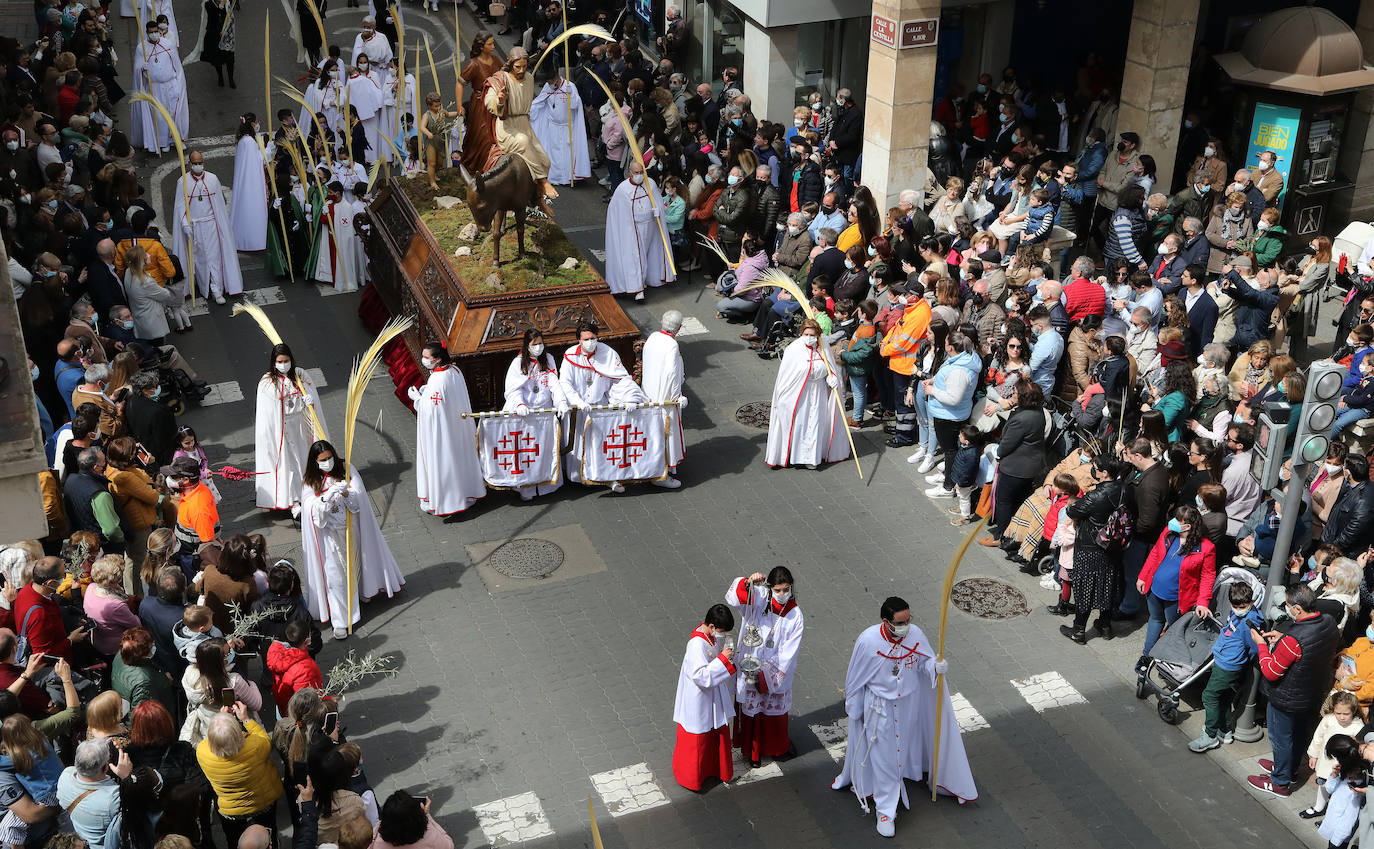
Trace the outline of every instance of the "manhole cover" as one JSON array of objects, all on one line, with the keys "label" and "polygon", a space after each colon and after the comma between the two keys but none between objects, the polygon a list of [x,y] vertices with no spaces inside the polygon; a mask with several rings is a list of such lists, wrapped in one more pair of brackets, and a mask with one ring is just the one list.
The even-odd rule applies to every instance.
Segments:
[{"label": "manhole cover", "polygon": [[509,577],[527,579],[541,579],[549,576],[563,565],[565,557],[563,549],[555,543],[535,538],[520,538],[504,543],[489,555],[486,565]]},{"label": "manhole cover", "polygon": [[951,600],[956,607],[972,615],[988,619],[1006,619],[1029,614],[1030,610],[1024,595],[1013,586],[1002,581],[988,578],[971,578],[957,582],[952,589]]},{"label": "manhole cover", "polygon": [[735,414],[736,420],[743,425],[767,431],[770,422],[771,402],[763,401],[747,403],[738,408]]}]

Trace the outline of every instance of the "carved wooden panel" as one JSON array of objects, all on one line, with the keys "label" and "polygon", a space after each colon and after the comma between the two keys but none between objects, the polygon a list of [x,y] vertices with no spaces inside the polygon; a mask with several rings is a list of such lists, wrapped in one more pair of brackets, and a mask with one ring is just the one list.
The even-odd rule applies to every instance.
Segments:
[{"label": "carved wooden panel", "polygon": [[534,327],[545,335],[553,335],[564,332],[574,332],[578,323],[585,320],[595,321],[595,312],[588,298],[575,301],[555,304],[535,304],[493,308],[490,321],[482,341],[520,340],[527,328]]}]

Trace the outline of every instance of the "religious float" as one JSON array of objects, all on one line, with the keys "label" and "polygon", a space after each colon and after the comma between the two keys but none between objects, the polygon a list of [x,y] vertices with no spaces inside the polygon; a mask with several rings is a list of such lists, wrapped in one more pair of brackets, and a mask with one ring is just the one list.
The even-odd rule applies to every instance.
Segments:
[{"label": "religious float", "polygon": [[508,219],[500,244],[501,265],[493,266],[493,233],[478,232],[466,202],[468,187],[458,169],[447,169],[440,175],[437,193],[422,179],[389,179],[368,207],[369,232],[366,243],[372,281],[363,293],[358,314],[373,333],[392,316],[410,317],[414,325],[383,352],[399,400],[410,406],[405,390],[425,381],[418,365],[421,345],[430,340],[442,340],[463,372],[474,410],[498,409],[503,405],[505,373],[520,349],[525,330],[532,326],[541,331],[548,349],[558,355],[577,340],[576,325],[586,319],[598,325],[600,341],[615,348],[628,368],[637,361],[641,335],[611,294],[606,283],[553,220],[532,216],[525,221],[525,257],[517,259],[517,232]]}]

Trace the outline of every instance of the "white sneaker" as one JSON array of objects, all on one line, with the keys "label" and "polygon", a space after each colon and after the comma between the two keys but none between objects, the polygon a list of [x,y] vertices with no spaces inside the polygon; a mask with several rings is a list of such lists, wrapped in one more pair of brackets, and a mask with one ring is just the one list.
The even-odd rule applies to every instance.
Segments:
[{"label": "white sneaker", "polygon": [[929,483],[943,483],[944,479],[944,472],[938,469],[930,474],[926,475],[925,480]]},{"label": "white sneaker", "polygon": [[643,302],[645,299],[645,295],[642,290],[635,295],[633,300],[637,302]]},{"label": "white sneaker", "polygon": [[893,819],[885,815],[879,814],[876,827],[877,831],[881,836],[889,838],[893,837],[895,833],[895,827]]},{"label": "white sneaker", "polygon": [[952,497],[956,494],[954,490],[945,490],[942,485],[937,485],[926,490],[925,489],[925,494],[930,497]]},{"label": "white sneaker", "polygon": [[911,464],[916,464],[921,462],[927,457],[925,445],[920,445],[913,454],[912,454],[907,458],[907,462]]},{"label": "white sneaker", "polygon": [[597,181],[599,185],[605,188],[609,189],[611,184],[608,177],[603,177]]},{"label": "white sneaker", "polygon": [[347,629],[343,628],[333,628],[334,640],[346,640],[349,635]]},{"label": "white sneaker", "polygon": [[1055,590],[1058,586],[1055,581],[1052,574],[1046,574],[1040,578],[1040,588],[1048,590]]},{"label": "white sneaker", "polygon": [[923,461],[918,469],[918,473],[923,475],[931,473],[938,466],[943,462],[935,456],[927,456]]},{"label": "white sneaker", "polygon": [[674,477],[669,476],[662,480],[658,480],[652,481],[653,485],[663,488],[670,489],[675,489],[679,488],[683,485],[680,480]]},{"label": "white sneaker", "polygon": [[624,484],[618,481],[614,482],[610,485],[610,490],[615,493],[623,493],[625,490]]},{"label": "white sneaker", "polygon": [[221,305],[226,303],[225,297],[220,293],[216,293],[212,296],[215,303]]}]

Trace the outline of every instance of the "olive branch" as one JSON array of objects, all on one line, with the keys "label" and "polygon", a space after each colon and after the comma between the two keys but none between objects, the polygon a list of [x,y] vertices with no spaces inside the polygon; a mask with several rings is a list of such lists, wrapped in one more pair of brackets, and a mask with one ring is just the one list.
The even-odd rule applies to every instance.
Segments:
[{"label": "olive branch", "polygon": [[227,604],[233,626],[230,633],[225,637],[229,641],[263,637],[255,629],[258,624],[271,618],[274,612],[269,609],[264,609],[260,611],[245,610],[238,601]]},{"label": "olive branch", "polygon": [[377,655],[370,652],[359,659],[354,651],[350,650],[347,656],[340,660],[329,672],[322,691],[325,695],[338,697],[368,677],[374,675],[384,675],[395,678],[397,672],[393,667],[394,655]]}]

